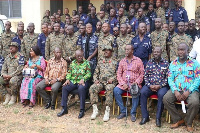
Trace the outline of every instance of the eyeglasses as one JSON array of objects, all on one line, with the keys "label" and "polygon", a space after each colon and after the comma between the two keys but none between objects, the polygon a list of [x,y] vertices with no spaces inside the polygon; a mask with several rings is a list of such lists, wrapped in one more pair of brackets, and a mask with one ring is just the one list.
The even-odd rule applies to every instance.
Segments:
[{"label": "eyeglasses", "polygon": [[118,30],[113,30],[113,32],[118,32]]},{"label": "eyeglasses", "polygon": [[193,26],[196,24],[192,23],[187,24]]}]

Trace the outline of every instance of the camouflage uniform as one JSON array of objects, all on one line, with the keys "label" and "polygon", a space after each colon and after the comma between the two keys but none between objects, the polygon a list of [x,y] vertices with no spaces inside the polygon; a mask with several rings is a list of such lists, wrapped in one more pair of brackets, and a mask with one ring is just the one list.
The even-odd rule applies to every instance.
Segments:
[{"label": "camouflage uniform", "polygon": [[61,17],[61,22],[65,23],[66,17],[66,15],[64,13]]},{"label": "camouflage uniform", "polygon": [[[112,106],[113,98],[113,90],[117,83],[116,75],[116,71],[117,61],[111,57],[112,58],[107,58],[103,57],[101,61],[99,61],[94,73],[93,80],[94,78],[94,82],[98,80],[99,80],[99,84],[95,84],[95,83],[91,86],[89,90],[90,96],[91,105],[92,104],[94,104],[98,102],[98,93],[104,89],[106,90],[105,94],[106,100],[105,102],[106,106]],[[107,83],[109,79],[111,79],[113,80],[113,84],[109,84]]]},{"label": "camouflage uniform", "polygon": [[185,34],[182,36],[181,36],[177,34],[176,36],[172,38],[172,42],[170,46],[169,45],[170,53],[170,61],[174,61],[177,57],[178,56],[177,52],[177,48],[178,46],[181,42],[185,42],[189,47],[189,53],[190,51],[191,50],[193,45],[193,41],[191,37],[190,36]]},{"label": "camouflage uniform", "polygon": [[119,21],[119,25],[120,25],[124,23],[129,24],[129,20],[127,16],[122,16],[124,17],[120,18],[118,16],[117,20]]},{"label": "camouflage uniform", "polygon": [[[18,52],[13,56],[10,54],[9,53],[5,59],[4,63],[2,67],[1,75],[8,75],[12,77],[9,81],[5,81],[3,78],[3,76],[0,77],[0,86],[1,94],[6,95],[8,93],[12,95],[16,95],[21,84],[22,78],[22,71],[24,67],[25,61],[25,59],[23,55],[19,52]],[[10,84],[9,85],[9,86],[6,85]]]},{"label": "camouflage uniform", "polygon": [[[173,35],[171,35],[169,34],[167,41],[167,45],[169,52],[170,50],[170,46],[172,46],[172,39],[177,35],[178,35],[175,31]],[[169,59],[168,60],[170,61],[170,51],[168,57]]]},{"label": "camouflage uniform", "polygon": [[21,43],[21,51],[25,57],[26,60],[30,59],[29,58],[29,56],[31,48],[32,47],[37,45],[38,34],[34,33],[33,35],[27,34],[27,35],[23,37],[23,39]]},{"label": "camouflage uniform", "polygon": [[71,57],[72,59],[75,58],[75,51],[82,48],[80,47],[82,46],[79,46],[75,43],[77,43],[77,39],[78,39],[74,34],[72,37],[66,36],[66,37],[63,41],[63,50],[64,54],[63,55],[65,60],[66,58],[67,57]]},{"label": "camouflage uniform", "polygon": [[[104,36],[104,33],[103,35],[99,37],[98,42],[98,61],[101,60],[102,56],[104,56],[104,52],[102,51],[105,46],[109,45],[113,47],[115,45],[114,42],[114,36],[110,34],[108,36]],[[113,55],[115,55],[116,51],[115,49]]]},{"label": "camouflage uniform", "polygon": [[61,33],[58,35],[54,34],[56,33],[54,32],[51,34],[50,34],[46,40],[45,49],[45,56],[46,60],[48,60],[53,57],[54,57],[54,53],[53,52],[56,47],[58,47],[62,48],[63,51],[63,47],[62,43],[64,38],[64,34],[61,34]]},{"label": "camouflage uniform", "polygon": [[104,23],[109,21],[108,18],[109,17],[105,15],[104,18],[101,19],[99,15],[97,15],[98,20],[103,24]]},{"label": "camouflage uniform", "polygon": [[9,46],[7,46],[11,43],[12,39],[17,35],[15,33],[10,31],[10,33],[7,33],[5,32],[1,34],[0,45],[0,53],[4,58],[10,53]]},{"label": "camouflage uniform", "polygon": [[77,40],[78,38],[81,33],[79,31],[78,29],[78,31],[73,34],[77,37]]},{"label": "camouflage uniform", "polygon": [[41,24],[45,23],[49,23],[47,24],[51,23],[50,18],[46,16],[45,15],[41,21]]},{"label": "camouflage uniform", "polygon": [[157,18],[161,18],[163,23],[166,23],[165,12],[165,10],[161,7],[160,7],[156,9]]},{"label": "camouflage uniform", "polygon": [[118,37],[116,41],[117,49],[117,59],[118,63],[121,59],[125,58],[125,48],[127,44],[131,44],[131,42],[134,36],[132,36],[129,34],[127,34],[124,38],[121,34],[120,37]]},{"label": "camouflage uniform", "polygon": [[197,8],[195,12],[195,18],[197,24],[198,22],[198,21],[200,18],[200,6],[198,7]]},{"label": "camouflage uniform", "polygon": [[102,32],[98,33],[96,32],[94,33],[98,38],[104,34]]},{"label": "camouflage uniform", "polygon": [[168,60],[167,50],[167,46],[168,32],[164,30],[160,31],[162,32],[157,32],[155,29],[155,31],[151,33],[150,38],[151,36],[152,45],[153,49],[155,46],[160,46],[162,49],[162,58],[166,58],[164,59]]}]

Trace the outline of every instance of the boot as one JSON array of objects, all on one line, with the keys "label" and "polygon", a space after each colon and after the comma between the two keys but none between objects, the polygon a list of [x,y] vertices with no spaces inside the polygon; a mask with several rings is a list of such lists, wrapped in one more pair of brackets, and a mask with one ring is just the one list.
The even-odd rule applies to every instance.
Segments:
[{"label": "boot", "polygon": [[15,104],[16,100],[16,96],[14,94],[13,96],[12,94],[11,99],[8,104],[8,105],[12,105]]},{"label": "boot", "polygon": [[91,120],[97,119],[96,118],[96,117],[98,114],[98,109],[96,104],[93,104],[93,112],[91,116]]},{"label": "boot", "polygon": [[9,102],[11,98],[10,94],[7,93],[5,96],[6,98],[4,103],[3,101],[3,105],[9,104],[7,103]]},{"label": "boot", "polygon": [[109,106],[106,106],[105,115],[104,113],[103,121],[106,122],[109,120],[110,108]]}]

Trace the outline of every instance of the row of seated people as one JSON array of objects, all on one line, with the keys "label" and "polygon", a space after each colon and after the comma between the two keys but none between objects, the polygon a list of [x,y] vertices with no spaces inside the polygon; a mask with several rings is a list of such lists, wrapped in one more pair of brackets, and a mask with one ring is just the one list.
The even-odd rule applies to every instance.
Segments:
[{"label": "row of seated people", "polygon": [[[179,57],[170,64],[165,59],[161,58],[162,52],[161,47],[155,47],[153,51],[153,57],[147,64],[145,69],[142,61],[137,57],[133,56],[133,46],[128,44],[126,45],[125,50],[126,57],[119,62],[118,69],[117,66],[117,62],[112,57],[113,50],[111,46],[105,46],[103,50],[104,52],[104,57],[99,60],[93,76],[93,85],[89,87],[89,80],[92,76],[89,61],[84,59],[83,51],[79,50],[75,51],[75,60],[71,62],[69,68],[66,61],[62,57],[62,50],[59,48],[55,48],[54,53],[54,57],[49,60],[46,67],[44,58],[40,54],[39,46],[33,46],[30,51],[30,58],[27,64],[24,67],[25,61],[24,56],[18,52],[18,45],[15,41],[9,45],[10,49],[10,53],[6,58],[4,63],[2,66],[0,82],[1,91],[6,97],[5,101],[3,105],[9,104],[10,105],[14,104],[16,100],[17,90],[21,83],[20,94],[20,98],[23,105],[25,108],[29,103],[29,108],[31,108],[35,105],[36,91],[41,95],[47,103],[45,107],[46,109],[50,108],[54,110],[55,108],[55,100],[58,94],[58,90],[62,85],[62,98],[61,102],[62,110],[57,114],[58,118],[68,113],[68,109],[67,105],[68,101],[68,96],[71,91],[78,89],[80,101],[80,112],[78,118],[84,117],[86,93],[89,88],[90,100],[93,107],[93,112],[90,119],[95,119],[98,114],[98,109],[97,105],[98,99],[98,93],[105,88],[106,92],[105,95],[106,99],[105,103],[106,107],[103,119],[104,121],[108,121],[110,116],[110,108],[112,105],[114,96],[117,103],[120,108],[120,114],[116,119],[121,119],[127,116],[126,110],[127,110],[123,103],[121,94],[130,90],[136,91],[132,95],[131,121],[136,122],[136,110],[140,100],[142,115],[142,119],[139,125],[142,125],[149,121],[149,115],[147,109],[147,98],[151,95],[155,93],[158,95],[158,102],[156,118],[156,126],[161,127],[161,116],[164,105],[172,117],[173,123],[170,128],[176,128],[185,122],[187,126],[187,131],[193,131],[192,123],[199,110],[199,99],[200,67],[197,61],[189,57],[188,56],[188,46],[184,43],[179,43],[177,51]],[[174,101],[187,101],[188,105],[188,109],[184,121],[175,107]],[[34,69],[38,72],[32,77],[22,77],[22,71],[29,68]],[[52,86],[52,96],[49,96],[44,90],[46,86]],[[143,79],[146,85],[142,86]]]}]

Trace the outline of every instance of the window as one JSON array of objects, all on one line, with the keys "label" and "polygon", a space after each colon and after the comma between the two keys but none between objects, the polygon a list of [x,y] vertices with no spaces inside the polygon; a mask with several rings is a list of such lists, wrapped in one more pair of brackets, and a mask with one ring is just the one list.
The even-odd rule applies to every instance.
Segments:
[{"label": "window", "polygon": [[17,17],[21,17],[21,0],[0,0],[0,14],[4,15],[9,18]]}]

